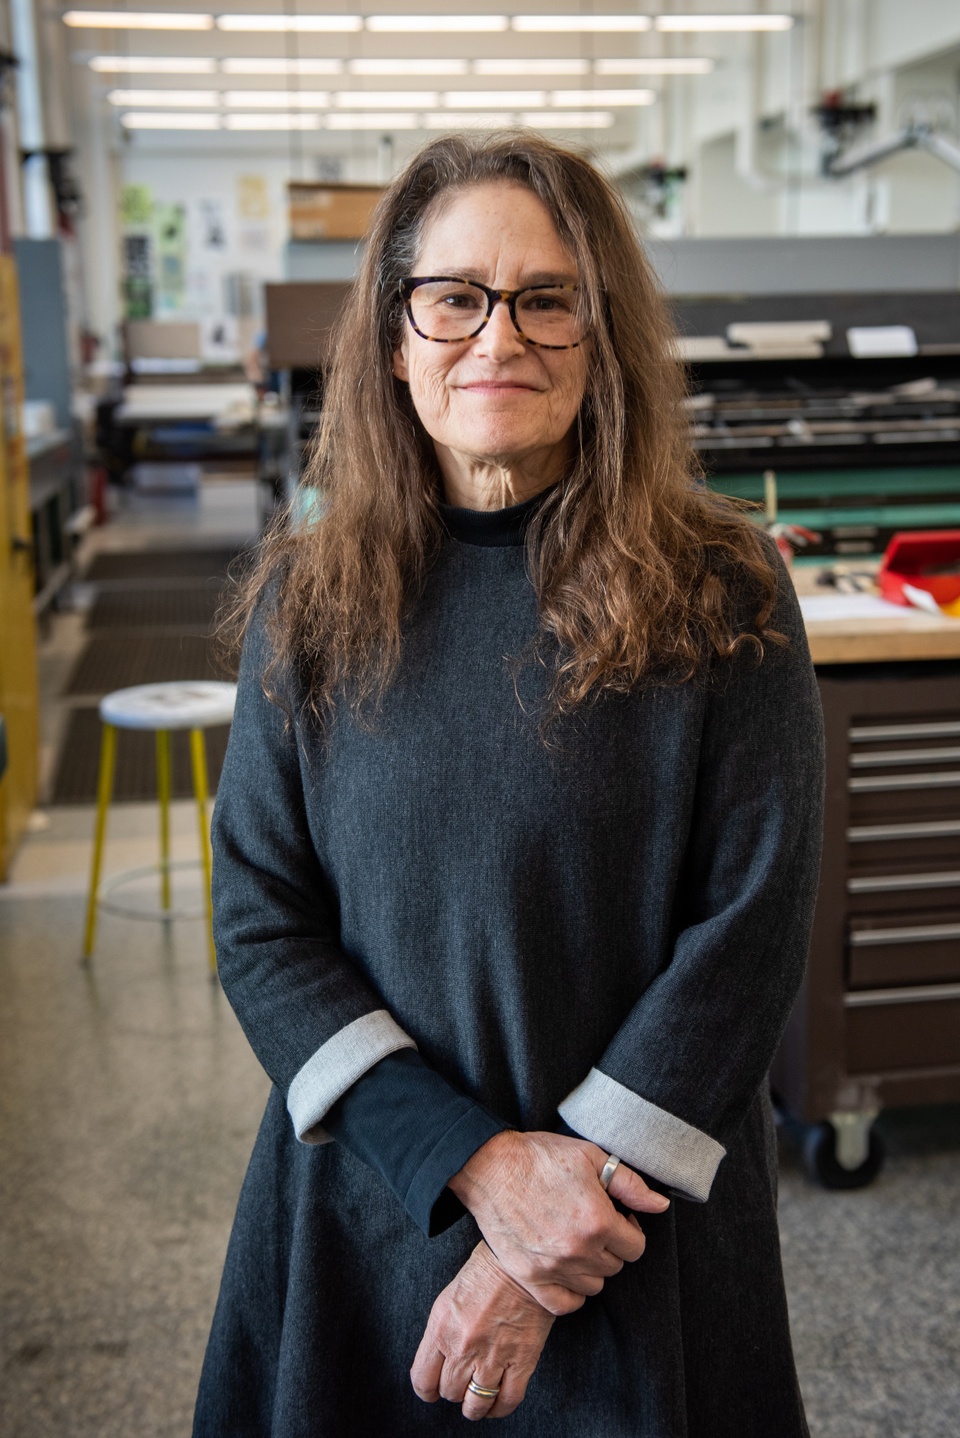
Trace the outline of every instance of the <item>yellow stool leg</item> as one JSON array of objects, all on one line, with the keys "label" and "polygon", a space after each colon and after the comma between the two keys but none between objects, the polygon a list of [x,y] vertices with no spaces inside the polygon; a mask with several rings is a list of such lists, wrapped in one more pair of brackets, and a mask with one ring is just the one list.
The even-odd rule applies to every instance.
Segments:
[{"label": "yellow stool leg", "polygon": [[216,973],[216,957],[212,926],[212,860],[207,813],[208,782],[203,730],[194,728],[190,733],[191,756],[194,791],[197,803],[200,847],[204,874],[210,968]]},{"label": "yellow stool leg", "polygon": [[104,724],[102,734],[97,800],[97,811],[83,953],[85,959],[92,954],[94,944],[99,884],[108,809],[112,794],[115,767],[117,731],[113,725]]},{"label": "yellow stool leg", "polygon": [[160,812],[160,861],[161,883],[161,905],[164,910],[169,910],[171,906],[170,867],[170,827],[171,765],[170,733],[166,730],[157,730],[156,736],[157,789]]}]

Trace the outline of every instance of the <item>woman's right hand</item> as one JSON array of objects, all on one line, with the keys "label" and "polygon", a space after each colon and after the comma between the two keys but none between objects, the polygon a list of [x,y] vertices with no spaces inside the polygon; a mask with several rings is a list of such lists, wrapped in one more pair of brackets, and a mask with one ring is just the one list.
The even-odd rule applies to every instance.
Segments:
[{"label": "woman's right hand", "polygon": [[644,1251],[645,1240],[636,1217],[618,1214],[611,1198],[638,1212],[663,1213],[670,1201],[648,1187],[637,1173],[620,1163],[605,1191],[599,1179],[608,1154],[590,1142],[544,1132],[523,1133],[506,1130],[485,1143],[450,1181],[449,1186],[471,1212],[488,1244],[505,1271],[548,1311],[559,1316],[573,1311],[602,1289],[605,1279],[619,1272],[625,1262],[637,1261]]}]

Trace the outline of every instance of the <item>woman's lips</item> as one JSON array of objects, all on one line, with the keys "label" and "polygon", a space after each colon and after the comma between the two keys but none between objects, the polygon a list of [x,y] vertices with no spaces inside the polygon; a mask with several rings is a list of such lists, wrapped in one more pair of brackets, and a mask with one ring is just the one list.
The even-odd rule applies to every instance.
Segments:
[{"label": "woman's lips", "polygon": [[521,391],[528,392],[538,392],[536,386],[512,381],[479,381],[459,386],[459,388],[472,392],[487,393],[505,393]]}]

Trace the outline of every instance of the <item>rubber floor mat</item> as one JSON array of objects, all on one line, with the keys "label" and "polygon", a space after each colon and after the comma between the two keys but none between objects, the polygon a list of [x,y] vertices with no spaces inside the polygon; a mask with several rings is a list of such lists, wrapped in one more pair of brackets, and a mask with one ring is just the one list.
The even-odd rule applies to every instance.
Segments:
[{"label": "rubber floor mat", "polygon": [[209,636],[193,634],[162,635],[151,629],[93,632],[79,657],[64,692],[69,696],[106,694],[114,690],[147,683],[212,679],[229,680],[236,677],[219,662],[213,641]]},{"label": "rubber floor mat", "polygon": [[[61,746],[49,802],[56,805],[89,804],[96,802],[97,785],[102,727],[97,706],[78,706],[71,710]],[[155,734],[151,731],[119,730],[118,737],[113,802],[143,802],[156,799]],[[173,798],[181,799],[193,797],[189,749],[189,735],[182,730],[171,734]],[[229,725],[212,727],[204,731],[210,789],[212,795],[219,780],[229,732]]]},{"label": "rubber floor mat", "polygon": [[95,556],[83,576],[83,581],[87,583],[126,581],[140,583],[158,579],[188,579],[201,581],[224,576],[227,568],[244,550],[236,548],[224,549],[184,549],[174,550],[154,549],[139,551],[104,552]]},{"label": "rubber floor mat", "polygon": [[97,594],[86,618],[87,630],[127,628],[169,628],[181,630],[191,628],[212,629],[220,604],[220,596],[215,588],[179,587],[152,589],[131,588],[104,590]]}]

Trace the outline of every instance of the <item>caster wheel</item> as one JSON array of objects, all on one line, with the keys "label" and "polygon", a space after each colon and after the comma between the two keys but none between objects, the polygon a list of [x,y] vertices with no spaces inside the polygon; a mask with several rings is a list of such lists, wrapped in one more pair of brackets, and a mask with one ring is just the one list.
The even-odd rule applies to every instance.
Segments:
[{"label": "caster wheel", "polygon": [[879,1135],[871,1128],[869,1135],[869,1147],[866,1159],[855,1169],[849,1169],[839,1163],[836,1153],[836,1133],[832,1123],[824,1122],[811,1127],[804,1140],[804,1159],[807,1172],[812,1180],[830,1190],[850,1190],[865,1187],[872,1183],[881,1170],[885,1157],[885,1146]]}]

